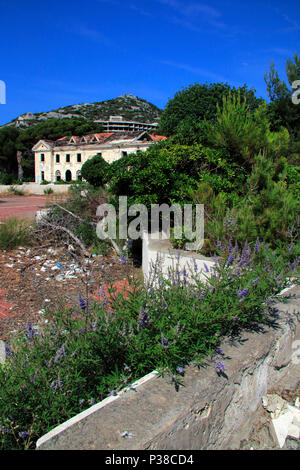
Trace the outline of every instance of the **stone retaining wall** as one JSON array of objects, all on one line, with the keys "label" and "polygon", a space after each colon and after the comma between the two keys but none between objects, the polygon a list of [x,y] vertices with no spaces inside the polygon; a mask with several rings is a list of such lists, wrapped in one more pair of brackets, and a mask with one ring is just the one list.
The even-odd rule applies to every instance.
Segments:
[{"label": "stone retaining wall", "polygon": [[124,391],[115,397],[110,397],[59,426],[38,440],[37,449],[47,449],[52,450],[67,449],[138,450],[149,449],[174,450],[223,449],[237,449],[243,439],[247,439],[255,413],[260,404],[262,396],[279,383],[287,388],[295,388],[300,379],[300,358],[296,361],[295,341],[300,340],[300,324],[296,314],[300,309],[300,285],[280,295],[289,297],[287,303],[277,303],[272,306],[280,310],[276,327],[266,327],[260,332],[245,332],[237,342],[226,340],[222,346],[224,353],[223,361],[226,366],[225,375],[217,375],[214,360],[208,360],[205,366],[200,368],[192,365],[187,368],[184,379],[184,385],[177,392],[169,377],[160,377],[153,373],[145,377],[130,389]]},{"label": "stone retaining wall", "polygon": [[23,183],[22,185],[0,185],[0,194],[9,193],[9,187],[14,186],[16,189],[21,190],[27,195],[44,195],[44,190],[51,188],[52,189],[54,193],[64,193],[68,191],[70,186],[71,185],[65,184],[52,184],[42,185],[32,182],[28,183]]}]

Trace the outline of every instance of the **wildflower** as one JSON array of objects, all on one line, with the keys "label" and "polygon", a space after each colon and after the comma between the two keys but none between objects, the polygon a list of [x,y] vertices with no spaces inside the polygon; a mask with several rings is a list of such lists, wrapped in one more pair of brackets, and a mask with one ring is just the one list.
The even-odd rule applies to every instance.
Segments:
[{"label": "wildflower", "polygon": [[244,289],[237,294],[239,296],[237,297],[245,298],[248,293],[248,289],[246,288]]},{"label": "wildflower", "polygon": [[198,271],[198,267],[196,262],[194,260],[194,271],[197,272]]},{"label": "wildflower", "polygon": [[184,376],[184,371],[183,367],[179,366],[178,366],[176,370],[179,375]]},{"label": "wildflower", "polygon": [[222,244],[220,240],[218,240],[217,245],[218,249],[222,252],[223,252],[223,248]]},{"label": "wildflower", "polygon": [[10,432],[10,430],[6,427],[4,426],[0,426],[0,432],[2,432],[4,434],[9,434]]},{"label": "wildflower", "polygon": [[10,346],[5,345],[5,351],[6,355],[11,357],[15,354],[14,353],[9,347]]},{"label": "wildflower", "polygon": [[259,239],[257,236],[255,247],[255,251],[258,252],[260,247],[260,244]]},{"label": "wildflower", "polygon": [[205,298],[206,294],[205,290],[201,290],[203,291],[200,293],[200,299],[201,299]]},{"label": "wildflower", "polygon": [[33,383],[36,383],[37,377],[38,377],[36,373],[35,375],[29,378],[29,381]]},{"label": "wildflower", "polygon": [[232,245],[231,241],[230,239],[228,246],[229,253],[231,253],[233,248]]},{"label": "wildflower", "polygon": [[224,350],[220,348],[219,349],[218,347],[217,352],[219,355],[224,355]]},{"label": "wildflower", "polygon": [[168,343],[169,345],[167,338],[164,337],[162,333],[161,335],[161,342],[162,346],[167,347],[168,347]]},{"label": "wildflower", "polygon": [[87,308],[87,304],[85,300],[81,297],[79,297],[79,308],[80,306],[81,310],[85,310]]},{"label": "wildflower", "polygon": [[125,262],[126,264],[126,258],[123,253],[121,256],[120,262],[124,264]]},{"label": "wildflower", "polygon": [[141,309],[140,312],[138,320],[138,322],[140,325],[141,329],[147,327],[149,325],[148,318],[148,314],[145,310]]},{"label": "wildflower", "polygon": [[255,278],[257,279],[252,280],[253,285],[256,286],[258,284],[259,278]]},{"label": "wildflower", "polygon": [[216,361],[216,367],[215,365],[216,370],[218,373],[223,372],[224,372],[224,371],[226,368],[225,364],[220,361]]},{"label": "wildflower", "polygon": [[35,335],[35,333],[31,325],[31,323],[32,322],[28,321],[25,331],[25,336],[30,342],[31,340]]},{"label": "wildflower", "polygon": [[19,432],[19,437],[23,439],[27,439],[25,438],[28,437],[28,432],[26,431],[21,431],[23,432]]},{"label": "wildflower", "polygon": [[54,362],[57,363],[62,357],[66,355],[65,347],[63,345],[57,352],[55,357],[54,358]]},{"label": "wildflower", "polygon": [[80,399],[79,401],[79,405],[83,405],[85,401],[85,399]]},{"label": "wildflower", "polygon": [[228,267],[231,266],[234,260],[234,256],[235,255],[231,254],[227,262],[227,265]]},{"label": "wildflower", "polygon": [[207,266],[205,262],[204,264],[205,272],[208,273],[209,272],[209,268]]}]

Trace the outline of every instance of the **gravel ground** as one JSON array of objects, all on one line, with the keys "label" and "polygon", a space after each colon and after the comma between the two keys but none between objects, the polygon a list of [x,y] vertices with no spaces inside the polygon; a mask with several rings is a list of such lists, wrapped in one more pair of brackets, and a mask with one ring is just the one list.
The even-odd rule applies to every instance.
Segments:
[{"label": "gravel ground", "polygon": [[42,311],[45,307],[50,313],[58,309],[59,305],[70,306],[78,305],[78,299],[80,295],[86,298],[87,292],[96,293],[105,284],[109,284],[123,280],[132,275],[141,277],[141,269],[133,267],[131,262],[122,263],[119,257],[112,253],[104,256],[99,255],[88,258],[78,257],[62,248],[54,249],[50,247],[21,248],[8,252],[0,251],[0,290],[4,292],[4,300],[13,304],[13,316],[0,319],[0,337],[8,337],[10,332],[22,328],[29,320],[36,323],[43,314]]}]

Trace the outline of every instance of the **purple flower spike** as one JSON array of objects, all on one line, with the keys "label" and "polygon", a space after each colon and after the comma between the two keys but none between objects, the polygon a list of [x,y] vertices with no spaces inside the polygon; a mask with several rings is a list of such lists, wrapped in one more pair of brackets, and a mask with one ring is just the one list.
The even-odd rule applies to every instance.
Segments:
[{"label": "purple flower spike", "polygon": [[87,308],[87,304],[85,300],[81,297],[79,297],[79,305],[82,310],[85,310]]},{"label": "purple flower spike", "polygon": [[218,373],[223,372],[224,372],[224,371],[226,368],[225,364],[220,361],[217,361],[216,364],[216,370]]},{"label": "purple flower spike", "polygon": [[248,293],[248,289],[246,288],[244,289],[237,294],[239,296],[237,297],[245,298]]},{"label": "purple flower spike", "polygon": [[162,346],[167,347],[169,343],[168,342],[167,338],[164,337],[162,333],[161,338],[161,342]]}]

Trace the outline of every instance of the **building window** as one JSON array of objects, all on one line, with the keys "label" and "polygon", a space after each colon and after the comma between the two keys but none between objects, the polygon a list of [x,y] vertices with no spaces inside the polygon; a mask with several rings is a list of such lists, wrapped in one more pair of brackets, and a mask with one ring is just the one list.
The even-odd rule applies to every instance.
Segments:
[{"label": "building window", "polygon": [[78,180],[82,181],[82,178],[81,173],[82,172],[78,171],[76,173],[76,180]]},{"label": "building window", "polygon": [[77,161],[78,163],[81,162],[81,153],[78,153],[77,156]]},{"label": "building window", "polygon": [[70,163],[70,154],[66,154],[66,163]]},{"label": "building window", "polygon": [[56,163],[59,163],[60,161],[60,155],[58,154],[56,154]]},{"label": "building window", "polygon": [[40,161],[43,162],[45,161],[45,156],[42,152],[42,154],[40,154]]},{"label": "building window", "polygon": [[55,174],[56,181],[60,181],[61,179],[61,174],[59,170],[57,170]]},{"label": "building window", "polygon": [[41,173],[41,181],[44,181],[45,179],[45,174],[43,170]]},{"label": "building window", "polygon": [[121,153],[122,157],[128,156],[127,155],[127,151],[122,151]]}]

